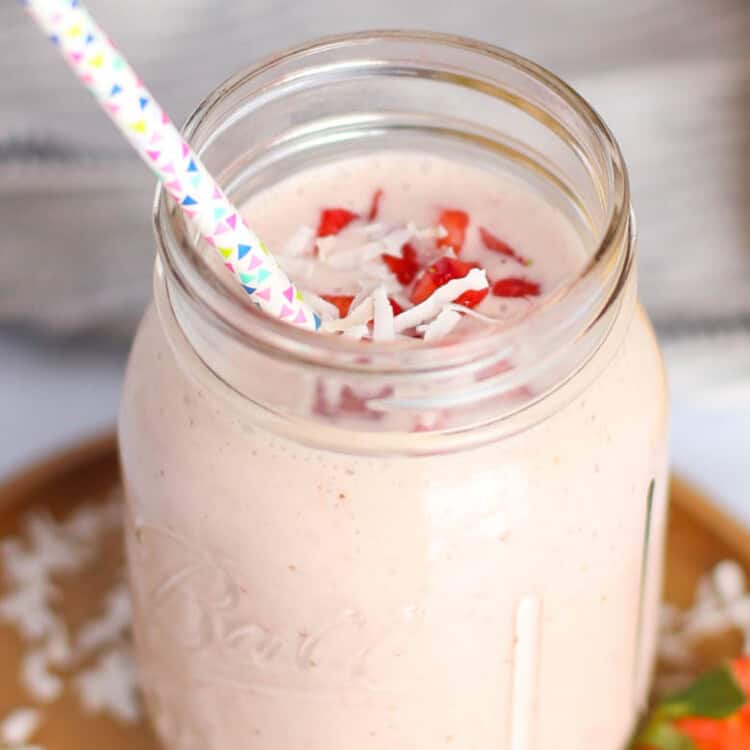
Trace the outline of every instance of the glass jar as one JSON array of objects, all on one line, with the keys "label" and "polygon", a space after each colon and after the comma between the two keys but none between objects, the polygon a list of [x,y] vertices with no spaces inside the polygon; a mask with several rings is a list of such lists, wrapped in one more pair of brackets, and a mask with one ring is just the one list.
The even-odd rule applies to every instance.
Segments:
[{"label": "glass jar", "polygon": [[[154,216],[158,248],[152,304],[135,339],[126,380],[119,431],[127,504],[127,540],[137,654],[147,706],[168,750],[308,750],[454,747],[481,750],[622,750],[645,699],[654,655],[665,521],[666,465],[666,396],[662,364],[653,332],[635,297],[634,231],[625,169],[618,148],[601,120],[578,95],[546,71],[512,54],[469,40],[432,34],[384,32],[328,39],[273,58],[225,82],[200,106],[186,127],[187,135],[238,205],[273,182],[317,163],[383,148],[418,148],[512,172],[561,208],[582,236],[590,257],[582,273],[519,323],[459,342],[403,347],[308,333],[263,316],[219,274],[175,207],[159,193]],[[356,407],[342,416],[319,408],[321,393],[345,393]]]}]

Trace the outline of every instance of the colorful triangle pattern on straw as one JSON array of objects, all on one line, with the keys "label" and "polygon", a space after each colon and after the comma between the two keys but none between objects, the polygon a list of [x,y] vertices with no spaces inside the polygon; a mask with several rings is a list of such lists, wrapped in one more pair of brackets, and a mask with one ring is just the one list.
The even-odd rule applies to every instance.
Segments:
[{"label": "colorful triangle pattern on straw", "polygon": [[80,78],[86,84],[126,137],[163,183],[165,190],[183,209],[209,244],[216,247],[227,267],[267,312],[306,328],[315,329],[321,324],[260,240],[242,220],[217,184],[129,65],[78,0],[21,0],[30,14],[39,24]]}]

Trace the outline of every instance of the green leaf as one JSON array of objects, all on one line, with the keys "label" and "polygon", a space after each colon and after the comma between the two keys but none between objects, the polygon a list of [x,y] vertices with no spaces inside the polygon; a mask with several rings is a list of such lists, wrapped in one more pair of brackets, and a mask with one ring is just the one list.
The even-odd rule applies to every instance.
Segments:
[{"label": "green leaf", "polygon": [[695,750],[695,746],[692,740],[680,732],[669,722],[657,719],[653,719],[638,736],[633,747],[647,746],[655,748],[657,750]]},{"label": "green leaf", "polygon": [[695,716],[720,719],[728,716],[739,710],[745,704],[747,699],[743,691],[737,683],[729,667],[725,665],[705,674],[696,680],[688,689],[664,701],[659,707],[658,712],[663,716],[674,718],[686,716]]}]

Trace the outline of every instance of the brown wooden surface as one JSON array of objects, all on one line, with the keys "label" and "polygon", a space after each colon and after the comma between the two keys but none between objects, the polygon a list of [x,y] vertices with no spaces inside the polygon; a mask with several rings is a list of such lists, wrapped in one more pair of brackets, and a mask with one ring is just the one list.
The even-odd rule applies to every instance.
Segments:
[{"label": "brown wooden surface", "polygon": [[[65,515],[79,501],[103,499],[119,483],[115,439],[111,436],[104,436],[36,465],[0,487],[0,538],[17,533],[23,512],[32,508],[46,508],[57,516]],[[672,483],[671,505],[667,554],[666,599],[684,607],[690,603],[697,578],[721,559],[730,558],[739,561],[750,575],[750,534],[722,513],[698,492],[676,478]],[[126,727],[108,718],[83,714],[76,696],[67,691],[59,701],[44,710],[44,725],[34,740],[50,750],[156,750],[156,743],[145,727]],[[112,539],[101,563],[77,578],[74,587],[65,591],[65,603],[72,611],[66,613],[71,622],[79,622],[95,614],[89,611],[91,602],[100,600],[99,594],[107,590],[122,559],[119,539]],[[15,707],[32,704],[19,686],[16,678],[22,644],[13,630],[0,626],[0,718]],[[726,641],[709,650],[705,657],[707,662],[729,648]]]}]

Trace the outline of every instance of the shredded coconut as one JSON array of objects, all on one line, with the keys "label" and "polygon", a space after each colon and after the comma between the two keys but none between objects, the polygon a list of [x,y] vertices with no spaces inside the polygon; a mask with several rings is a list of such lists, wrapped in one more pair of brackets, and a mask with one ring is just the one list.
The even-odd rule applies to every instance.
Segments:
[{"label": "shredded coconut", "polygon": [[447,230],[441,225],[434,227],[427,227],[420,229],[412,222],[408,222],[407,227],[411,232],[413,237],[420,239],[439,239],[448,235]]},{"label": "shredded coconut", "polygon": [[109,651],[101,656],[93,667],[80,673],[75,682],[82,705],[88,711],[92,713],[107,711],[124,723],[135,723],[140,717],[135,669],[131,653],[124,646]]},{"label": "shredded coconut", "polygon": [[385,287],[381,285],[376,288],[373,293],[374,322],[373,333],[373,339],[376,341],[391,341],[395,339],[394,315]]},{"label": "shredded coconut", "polygon": [[370,237],[374,237],[381,236],[385,232],[386,228],[385,224],[381,222],[372,222],[364,226],[363,230],[366,236]]},{"label": "shredded coconut", "polygon": [[64,624],[59,623],[59,626],[52,631],[47,638],[45,646],[45,651],[48,663],[55,667],[66,667],[70,666],[74,656],[67,629]]},{"label": "shredded coconut", "polygon": [[338,307],[324,299],[318,295],[308,290],[302,292],[304,298],[318,315],[324,320],[336,319],[340,317]]},{"label": "shredded coconut", "polygon": [[403,291],[403,287],[387,266],[381,262],[374,263],[370,262],[362,266],[361,270],[361,274],[364,279],[369,281],[373,281],[386,287],[387,292],[391,295],[399,293]]},{"label": "shredded coconut", "polygon": [[389,233],[383,237],[382,242],[388,254],[394,255],[402,257],[402,246],[412,238],[414,233],[412,227],[408,226],[405,228],[397,229]]},{"label": "shredded coconut", "polygon": [[322,328],[327,331],[344,331],[359,326],[366,326],[367,322],[373,317],[373,302],[371,294],[355,307],[354,305],[347,316],[341,319],[323,322]]},{"label": "shredded coconut", "polygon": [[489,324],[495,324],[505,322],[505,320],[501,318],[497,318],[483,314],[472,308],[455,303],[448,303],[445,308],[450,309]]},{"label": "shredded coconut", "polygon": [[0,724],[0,743],[12,746],[23,745],[27,743],[38,729],[41,723],[41,712],[33,708],[17,708],[5,717]]},{"label": "shredded coconut", "polygon": [[0,620],[14,626],[26,641],[32,641],[43,637],[54,631],[59,625],[58,619],[51,610],[49,603],[55,592],[54,587],[45,579],[39,579],[37,583],[25,582],[0,599]]},{"label": "shredded coconut", "polygon": [[423,339],[427,342],[439,340],[450,333],[461,320],[461,314],[451,309],[443,308],[443,310],[429,323],[416,329],[423,334]]},{"label": "shredded coconut", "polygon": [[105,613],[99,618],[93,620],[82,627],[78,635],[77,644],[83,653],[89,653],[97,649],[112,643],[120,637],[127,629],[131,621],[130,598],[125,584],[120,584],[108,594]]},{"label": "shredded coconut", "polygon": [[487,288],[488,284],[485,269],[472,268],[467,275],[461,278],[451,280],[442,286],[437,288],[426,300],[396,316],[394,321],[395,329],[398,333],[430,320],[441,312],[443,305],[451,302],[465,292],[472,290],[481,290]]},{"label": "shredded coconut", "polygon": [[20,679],[27,692],[37,701],[43,703],[54,702],[62,694],[64,687],[63,679],[49,670],[49,659],[45,649],[41,647],[25,652],[22,658]]},{"label": "shredded coconut", "polygon": [[383,252],[383,245],[381,241],[373,241],[362,245],[335,253],[331,253],[324,257],[324,262],[333,268],[341,270],[353,270],[368,262],[380,256]]},{"label": "shredded coconut", "polygon": [[726,560],[719,563],[714,569],[711,578],[712,583],[717,596],[724,605],[730,604],[742,597],[746,590],[746,582],[744,573],[741,567],[737,563]]},{"label": "shredded coconut", "polygon": [[288,240],[284,246],[283,250],[283,254],[287,256],[298,256],[303,255],[312,250],[316,234],[314,229],[307,225],[302,225]]},{"label": "shredded coconut", "polygon": [[413,235],[413,230],[409,228],[401,228],[393,230],[384,235],[380,236],[373,230],[374,226],[382,230],[382,225],[374,224],[365,228],[365,235],[369,241],[357,246],[335,251],[336,246],[340,247],[340,243],[330,243],[323,248],[318,240],[319,259],[329,266],[339,270],[350,270],[359,269],[386,253],[400,257],[402,256],[402,247]]},{"label": "shredded coconut", "polygon": [[349,338],[358,339],[362,339],[368,337],[370,333],[370,328],[366,325],[356,325],[346,329],[341,332],[343,336]]},{"label": "shredded coconut", "polygon": [[58,525],[49,513],[42,514],[32,513],[27,517],[26,524],[31,547],[40,563],[50,573],[76,572],[82,569],[91,557],[91,548],[83,545],[68,535],[61,533]]},{"label": "shredded coconut", "polygon": [[350,312],[357,308],[371,296],[379,284],[376,280],[367,279],[358,281],[358,291],[354,296],[350,305]]},{"label": "shredded coconut", "polygon": [[[123,643],[130,621],[130,603],[126,587],[119,582],[107,595],[101,615],[82,625],[76,635],[74,647],[66,624],[58,610],[63,601],[64,587],[56,587],[56,577],[65,578],[80,572],[99,558],[104,533],[118,530],[122,525],[121,499],[116,494],[104,503],[81,505],[63,521],[57,521],[51,514],[33,512],[24,517],[24,536],[0,541],[0,560],[6,588],[0,600],[0,620],[14,627],[27,646],[20,659],[19,682],[38,704],[54,702],[63,694],[68,680],[75,679],[75,671],[89,655],[96,654],[97,664],[82,674],[79,689],[90,705],[97,701],[101,710],[108,710],[123,721],[137,720],[139,707],[134,696],[134,668]],[[14,746],[14,750],[34,750],[33,746],[22,746],[29,737],[11,743],[3,734],[1,742]],[[9,726],[13,736],[20,736],[24,719],[15,717]]]},{"label": "shredded coconut", "polygon": [[325,262],[333,252],[338,242],[336,235],[329,235],[327,236],[317,238],[316,245],[318,249],[318,259]]}]

